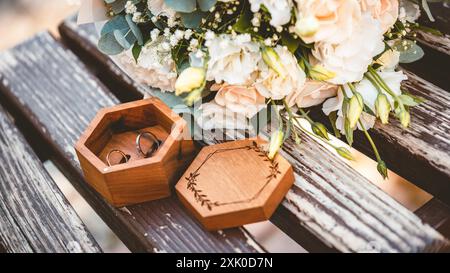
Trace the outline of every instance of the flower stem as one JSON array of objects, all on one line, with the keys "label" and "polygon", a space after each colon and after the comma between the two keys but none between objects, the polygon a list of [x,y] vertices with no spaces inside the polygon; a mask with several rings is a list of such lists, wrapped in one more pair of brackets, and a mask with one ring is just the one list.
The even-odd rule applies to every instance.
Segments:
[{"label": "flower stem", "polygon": [[[370,73],[373,77],[376,82],[388,93],[398,101],[399,101],[398,97],[390,88],[378,74],[372,67],[368,67],[370,68],[368,69]],[[402,103],[401,105],[403,106]]]},{"label": "flower stem", "polygon": [[314,122],[302,108],[299,108],[299,110],[303,117],[307,120],[308,120],[309,123],[313,124]]},{"label": "flower stem", "polygon": [[364,133],[370,144],[371,145],[376,157],[377,161],[380,162],[381,160],[381,158],[377,148],[373,140],[363,124],[361,120],[359,120],[359,124],[363,130]]}]

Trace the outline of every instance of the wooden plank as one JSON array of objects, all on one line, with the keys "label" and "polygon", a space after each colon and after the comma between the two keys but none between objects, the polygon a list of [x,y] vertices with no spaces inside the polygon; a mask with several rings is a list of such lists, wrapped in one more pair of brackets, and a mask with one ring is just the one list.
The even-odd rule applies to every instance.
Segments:
[{"label": "wooden plank", "polygon": [[[315,140],[306,135],[302,135],[303,142],[299,147],[289,140],[282,153],[290,162],[293,166],[296,174],[296,181],[294,186],[287,195],[283,204],[277,211],[271,220],[289,235],[307,249],[311,251],[337,251],[350,252],[374,250],[384,252],[413,252],[425,250],[436,250],[434,242],[441,245],[443,238],[427,225],[423,224],[415,215],[405,209],[379,189],[341,161],[337,156],[318,144]],[[89,26],[78,26],[70,19],[60,26],[61,35],[69,46],[86,59],[95,64],[94,68],[106,84],[119,81],[124,88],[120,90],[129,94],[140,94],[143,89],[134,83],[109,60],[99,53],[95,46],[95,35],[93,28]],[[217,142],[209,137],[204,140],[210,144]]]},{"label": "wooden plank", "polygon": [[448,91],[450,90],[450,83],[448,80],[448,71],[440,68],[450,67],[450,6],[441,2],[436,3],[429,3],[430,8],[436,22],[431,22],[426,14],[423,13],[419,20],[421,25],[436,29],[442,32],[443,36],[438,36],[427,32],[421,31],[418,32],[417,40],[425,52],[425,57],[418,61],[410,64],[403,64],[402,66],[421,77]]},{"label": "wooden plank", "polygon": [[48,33],[41,34],[9,51],[0,54],[0,88],[8,105],[13,108],[21,122],[27,123],[36,137],[44,140],[43,144],[54,153],[55,160],[70,178],[77,188],[131,250],[136,251],[165,252],[258,252],[264,250],[242,229],[233,229],[221,232],[210,233],[201,228],[199,224],[186,213],[175,197],[130,207],[123,210],[117,210],[112,207],[83,181],[82,174],[73,147],[76,141],[100,108],[119,103],[99,81],[90,74],[85,66],[68,50],[63,47]]},{"label": "wooden plank", "polygon": [[26,142],[24,138],[8,117],[4,109],[0,105],[0,163],[0,213],[0,239],[3,251],[16,253],[45,252],[101,252],[100,248],[50,176],[38,158]]},{"label": "wooden plank", "polygon": [[415,214],[435,228],[437,230],[443,234],[446,238],[450,238],[450,207],[435,198],[433,199],[415,212]]}]

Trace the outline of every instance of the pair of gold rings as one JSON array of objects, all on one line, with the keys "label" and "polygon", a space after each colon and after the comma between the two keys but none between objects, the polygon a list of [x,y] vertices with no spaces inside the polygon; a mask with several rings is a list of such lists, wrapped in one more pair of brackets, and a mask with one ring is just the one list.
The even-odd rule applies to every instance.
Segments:
[{"label": "pair of gold rings", "polygon": [[[140,134],[136,137],[136,149],[140,155],[141,155],[145,158],[149,158],[153,156],[160,147],[162,143],[162,141],[157,138],[153,133],[149,132],[145,131],[147,132],[138,133]],[[126,154],[122,151],[117,149],[114,149],[109,152],[106,157],[107,164],[111,167],[112,166],[116,164],[112,164],[110,159],[112,154],[120,154],[121,158],[118,164],[121,164],[128,163],[131,158],[131,156]],[[152,142],[152,144],[149,150],[145,152],[142,147],[141,142],[141,141],[143,137],[145,137],[149,138]]]}]

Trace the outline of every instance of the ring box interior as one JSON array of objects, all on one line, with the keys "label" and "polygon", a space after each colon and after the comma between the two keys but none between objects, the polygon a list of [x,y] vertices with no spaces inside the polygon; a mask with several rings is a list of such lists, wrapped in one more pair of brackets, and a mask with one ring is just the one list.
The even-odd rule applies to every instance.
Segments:
[{"label": "ring box interior", "polygon": [[236,227],[269,219],[294,183],[293,169],[289,162],[279,154],[271,161],[263,147],[268,144],[260,139],[248,139],[204,147],[197,156],[176,185],[177,194],[184,205],[201,223],[207,230],[216,230]]},{"label": "ring box interior", "polygon": [[[187,130],[186,122],[161,101],[155,98],[128,103],[101,110],[94,119],[78,142],[75,148],[86,179],[96,190],[112,204],[118,207],[169,197],[174,184],[190,163],[195,155],[196,150]],[[136,141],[139,134],[142,134],[140,143],[143,152],[147,152],[151,148],[153,141],[145,132],[151,132],[161,143],[157,151],[147,158],[138,150]],[[110,167],[107,159],[108,154],[109,154]],[[128,159],[123,158],[124,154]]]}]

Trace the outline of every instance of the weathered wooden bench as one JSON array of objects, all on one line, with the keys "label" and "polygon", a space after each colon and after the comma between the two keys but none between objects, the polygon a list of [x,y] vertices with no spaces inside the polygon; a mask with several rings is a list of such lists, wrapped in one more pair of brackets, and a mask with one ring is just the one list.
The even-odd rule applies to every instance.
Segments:
[{"label": "weathered wooden bench", "polygon": [[41,162],[16,127],[4,109],[0,105],[0,227],[0,252],[100,252],[101,250],[75,212],[44,168]]},{"label": "weathered wooden bench", "polygon": [[[266,251],[249,234],[244,228],[229,229],[218,232],[207,232],[192,218],[175,197],[119,209],[113,208],[85,182],[73,148],[74,143],[100,108],[127,101],[139,99],[146,95],[158,95],[155,91],[140,87],[128,77],[110,60],[95,48],[96,34],[93,26],[77,26],[72,17],[60,25],[62,43],[48,33],[41,33],[15,48],[0,54],[0,94],[2,101],[26,136],[31,136],[30,143],[40,157],[51,158],[65,174],[83,196],[132,251],[167,252],[262,252]],[[426,97],[428,102],[414,110],[413,127],[405,132],[395,123],[386,127],[376,126],[373,133],[389,166],[395,171],[436,197],[415,213],[408,210],[329,151],[307,135],[302,135],[303,142],[300,146],[290,141],[283,150],[283,154],[293,166],[296,174],[296,182],[271,220],[287,234],[309,251],[346,252],[376,251],[385,252],[424,252],[449,251],[450,221],[450,141],[448,137],[450,130],[450,100],[446,91],[416,76],[419,72],[407,67],[410,78],[405,87],[412,93]],[[367,144],[359,137],[355,147],[371,156]],[[26,156],[21,159],[26,162],[40,163],[36,157]],[[15,236],[7,233],[0,237],[0,242]],[[8,191],[0,192],[0,206],[4,196]],[[212,144],[216,140],[206,138],[206,144]],[[6,183],[19,183],[9,178]],[[14,215],[18,218],[30,216]],[[1,227],[5,220],[0,218]]]}]

